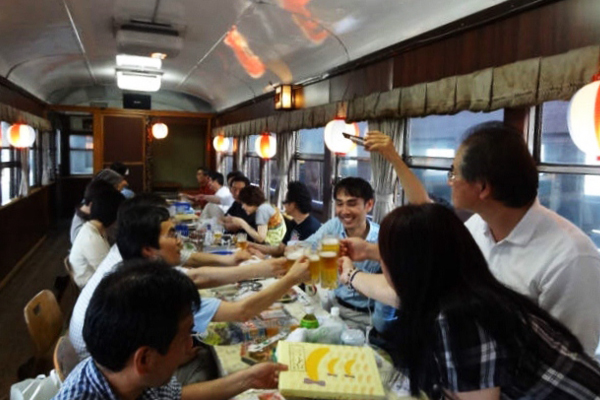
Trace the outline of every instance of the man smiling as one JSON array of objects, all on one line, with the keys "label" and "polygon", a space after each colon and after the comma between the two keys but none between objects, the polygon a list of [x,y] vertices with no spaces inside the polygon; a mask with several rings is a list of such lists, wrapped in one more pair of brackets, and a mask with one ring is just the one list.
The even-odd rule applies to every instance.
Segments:
[{"label": "man smiling", "polygon": [[[376,243],[378,239],[379,225],[369,220],[367,216],[374,206],[374,191],[370,184],[362,178],[354,177],[346,177],[336,184],[334,191],[336,217],[328,221],[316,232],[304,241],[310,245],[316,244],[326,235],[332,235],[340,238],[357,237],[372,243]],[[371,324],[370,315],[373,311],[373,319],[372,323],[377,332],[383,334],[389,327],[392,321],[396,319],[395,308],[371,300],[346,286],[340,286],[335,289],[335,300],[340,308],[340,314],[351,327],[363,328]],[[381,265],[376,261],[366,260],[354,263],[357,269],[371,273],[381,273]]]}]

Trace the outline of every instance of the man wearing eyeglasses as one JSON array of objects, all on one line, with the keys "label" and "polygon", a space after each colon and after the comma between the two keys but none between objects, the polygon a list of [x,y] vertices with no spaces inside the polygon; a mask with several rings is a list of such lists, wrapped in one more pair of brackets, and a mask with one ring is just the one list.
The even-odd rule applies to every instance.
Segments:
[{"label": "man wearing eyeglasses", "polygon": [[[580,229],[564,218],[542,206],[537,198],[538,172],[535,163],[520,132],[499,122],[479,124],[470,130],[459,148],[448,176],[448,183],[452,189],[452,204],[458,209],[465,209],[475,213],[465,224],[481,249],[495,277],[510,288],[528,297],[569,328],[579,340],[588,354],[593,355],[598,345],[600,333],[600,257],[595,245]],[[404,175],[403,187],[411,203],[417,204],[431,201],[424,187],[404,163],[394,148],[391,140],[381,133],[372,133],[367,138],[366,149],[379,152],[393,164],[399,176]],[[382,277],[359,275],[352,282],[354,287],[385,302],[396,301]],[[378,257],[378,250],[363,243],[347,241],[345,245],[352,258]]]}]

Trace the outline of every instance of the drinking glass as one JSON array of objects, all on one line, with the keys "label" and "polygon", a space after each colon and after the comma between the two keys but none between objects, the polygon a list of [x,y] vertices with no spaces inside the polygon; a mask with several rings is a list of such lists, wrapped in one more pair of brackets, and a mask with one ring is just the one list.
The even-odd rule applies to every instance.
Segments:
[{"label": "drinking glass", "polygon": [[319,253],[320,261],[320,272],[321,288],[336,289],[338,285],[338,270],[337,261],[339,257],[340,249],[340,243],[338,237],[326,235],[321,241],[321,249]]},{"label": "drinking glass", "polygon": [[238,233],[236,236],[237,240],[236,243],[236,247],[242,250],[246,250],[248,246],[247,235],[247,233]]}]

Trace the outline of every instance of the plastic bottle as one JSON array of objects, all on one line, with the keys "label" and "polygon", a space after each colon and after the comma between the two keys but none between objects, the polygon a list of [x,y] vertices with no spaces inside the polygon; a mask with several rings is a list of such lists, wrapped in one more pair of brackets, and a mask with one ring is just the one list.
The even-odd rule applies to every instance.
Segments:
[{"label": "plastic bottle", "polygon": [[314,307],[310,306],[305,307],[305,309],[306,313],[300,322],[300,327],[308,329],[315,329],[319,327],[319,323],[317,319],[314,314]]},{"label": "plastic bottle", "polygon": [[206,230],[204,238],[204,246],[211,246],[213,243],[214,239],[210,224],[207,224],[206,226]]}]

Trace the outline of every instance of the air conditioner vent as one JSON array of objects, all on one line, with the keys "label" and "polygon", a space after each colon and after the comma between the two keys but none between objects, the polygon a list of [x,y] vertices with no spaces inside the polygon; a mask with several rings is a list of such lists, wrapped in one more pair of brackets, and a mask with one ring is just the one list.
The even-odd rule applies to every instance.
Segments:
[{"label": "air conditioner vent", "polygon": [[170,25],[153,23],[134,20],[131,20],[118,27],[115,34],[117,43],[118,53],[145,56],[149,56],[153,53],[165,53],[169,59],[178,55],[183,46],[183,38],[179,31]]}]

